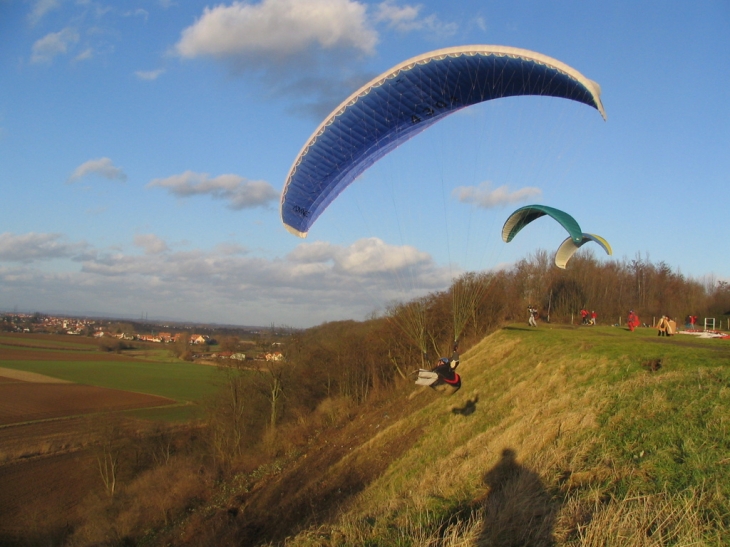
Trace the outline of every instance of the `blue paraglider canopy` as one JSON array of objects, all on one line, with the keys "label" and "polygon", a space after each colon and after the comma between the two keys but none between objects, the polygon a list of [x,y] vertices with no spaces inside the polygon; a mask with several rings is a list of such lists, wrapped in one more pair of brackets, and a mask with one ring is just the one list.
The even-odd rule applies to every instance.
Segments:
[{"label": "blue paraglider canopy", "polygon": [[497,98],[527,95],[549,96],[570,99],[596,108],[606,118],[600,98],[600,87],[574,69],[552,58],[522,49],[496,46],[468,46],[442,49],[406,61],[379,76],[354,93],[324,120],[307,142],[295,160],[286,179],[281,200],[281,216],[286,229],[301,237],[305,237],[310,227],[327,206],[358,176],[374,163],[401,144],[451,113],[468,106]]}]

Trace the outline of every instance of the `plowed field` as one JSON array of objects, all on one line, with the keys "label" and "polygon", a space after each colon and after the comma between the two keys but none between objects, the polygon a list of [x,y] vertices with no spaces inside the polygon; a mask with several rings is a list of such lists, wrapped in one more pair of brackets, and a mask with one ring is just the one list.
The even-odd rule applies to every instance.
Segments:
[{"label": "plowed field", "polygon": [[98,339],[88,337],[63,335],[31,333],[2,333],[0,336],[0,343],[20,346],[25,347],[37,347],[57,349],[94,350],[98,347],[99,342]]},{"label": "plowed field", "polygon": [[85,415],[76,417],[0,426],[0,466],[11,462],[82,449],[90,446],[102,435],[105,425],[103,417],[92,415]]},{"label": "plowed field", "polygon": [[68,383],[55,383],[51,384],[17,381],[5,381],[0,384],[0,425],[54,418],[104,411],[114,411],[174,404],[174,400],[156,396],[98,387]]},{"label": "plowed field", "polygon": [[30,538],[38,534],[48,535],[51,530],[60,528],[76,520],[79,505],[90,492],[103,490],[92,451],[84,450],[26,462],[0,466],[0,516],[0,544],[3,536]]}]

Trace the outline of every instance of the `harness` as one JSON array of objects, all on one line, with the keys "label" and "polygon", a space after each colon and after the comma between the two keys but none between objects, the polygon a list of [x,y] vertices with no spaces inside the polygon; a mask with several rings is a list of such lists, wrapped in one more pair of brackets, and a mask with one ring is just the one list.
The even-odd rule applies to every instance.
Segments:
[{"label": "harness", "polygon": [[449,384],[454,385],[458,384],[460,382],[460,378],[458,374],[454,372],[454,379],[452,380],[448,380],[448,379],[444,377],[440,378],[445,382]]}]

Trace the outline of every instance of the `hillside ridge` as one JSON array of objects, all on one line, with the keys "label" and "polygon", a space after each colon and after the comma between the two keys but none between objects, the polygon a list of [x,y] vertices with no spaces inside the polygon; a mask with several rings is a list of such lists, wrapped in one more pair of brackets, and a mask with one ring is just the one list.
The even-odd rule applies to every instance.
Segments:
[{"label": "hillside ridge", "polygon": [[[395,398],[371,407],[361,408],[339,427],[311,440],[307,448],[290,457],[277,470],[246,484],[219,509],[217,524],[207,531],[221,544],[285,545],[594,545],[619,532],[629,539],[623,545],[664,545],[668,541],[703,541],[710,545],[726,545],[729,477],[726,454],[728,442],[723,425],[730,417],[725,404],[730,394],[730,375],[723,365],[730,361],[730,343],[669,338],[657,341],[655,329],[594,328],[542,325],[536,330],[514,324],[483,339],[462,356],[463,389],[447,398],[427,388],[405,385]],[[665,364],[660,370],[650,371],[642,365],[658,358]],[[646,543],[647,533],[664,540]]]}]

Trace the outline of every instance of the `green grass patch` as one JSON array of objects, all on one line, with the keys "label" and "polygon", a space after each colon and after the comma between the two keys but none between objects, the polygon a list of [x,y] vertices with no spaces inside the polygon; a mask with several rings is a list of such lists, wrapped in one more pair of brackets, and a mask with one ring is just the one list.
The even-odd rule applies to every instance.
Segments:
[{"label": "green grass patch", "polygon": [[723,367],[689,367],[675,372],[654,372],[646,381],[610,390],[605,407],[599,418],[603,431],[602,442],[597,447],[593,458],[600,459],[610,458],[630,471],[617,486],[617,496],[637,490],[647,493],[658,493],[665,489],[678,491],[702,485],[708,481],[717,485],[721,494],[730,498],[730,461],[725,455],[730,454],[730,438],[727,433],[730,422],[730,370]]},{"label": "green grass patch", "polygon": [[121,353],[127,357],[149,361],[154,361],[166,363],[175,363],[180,362],[180,359],[173,355],[170,348],[166,348],[156,348],[152,349],[146,348],[129,350],[125,350]]},{"label": "green grass patch", "polygon": [[181,402],[198,401],[215,391],[218,377],[216,368],[184,362],[168,363],[145,362],[132,360],[126,361],[36,361],[11,360],[2,362],[3,367],[33,372],[77,383],[163,396]]}]

